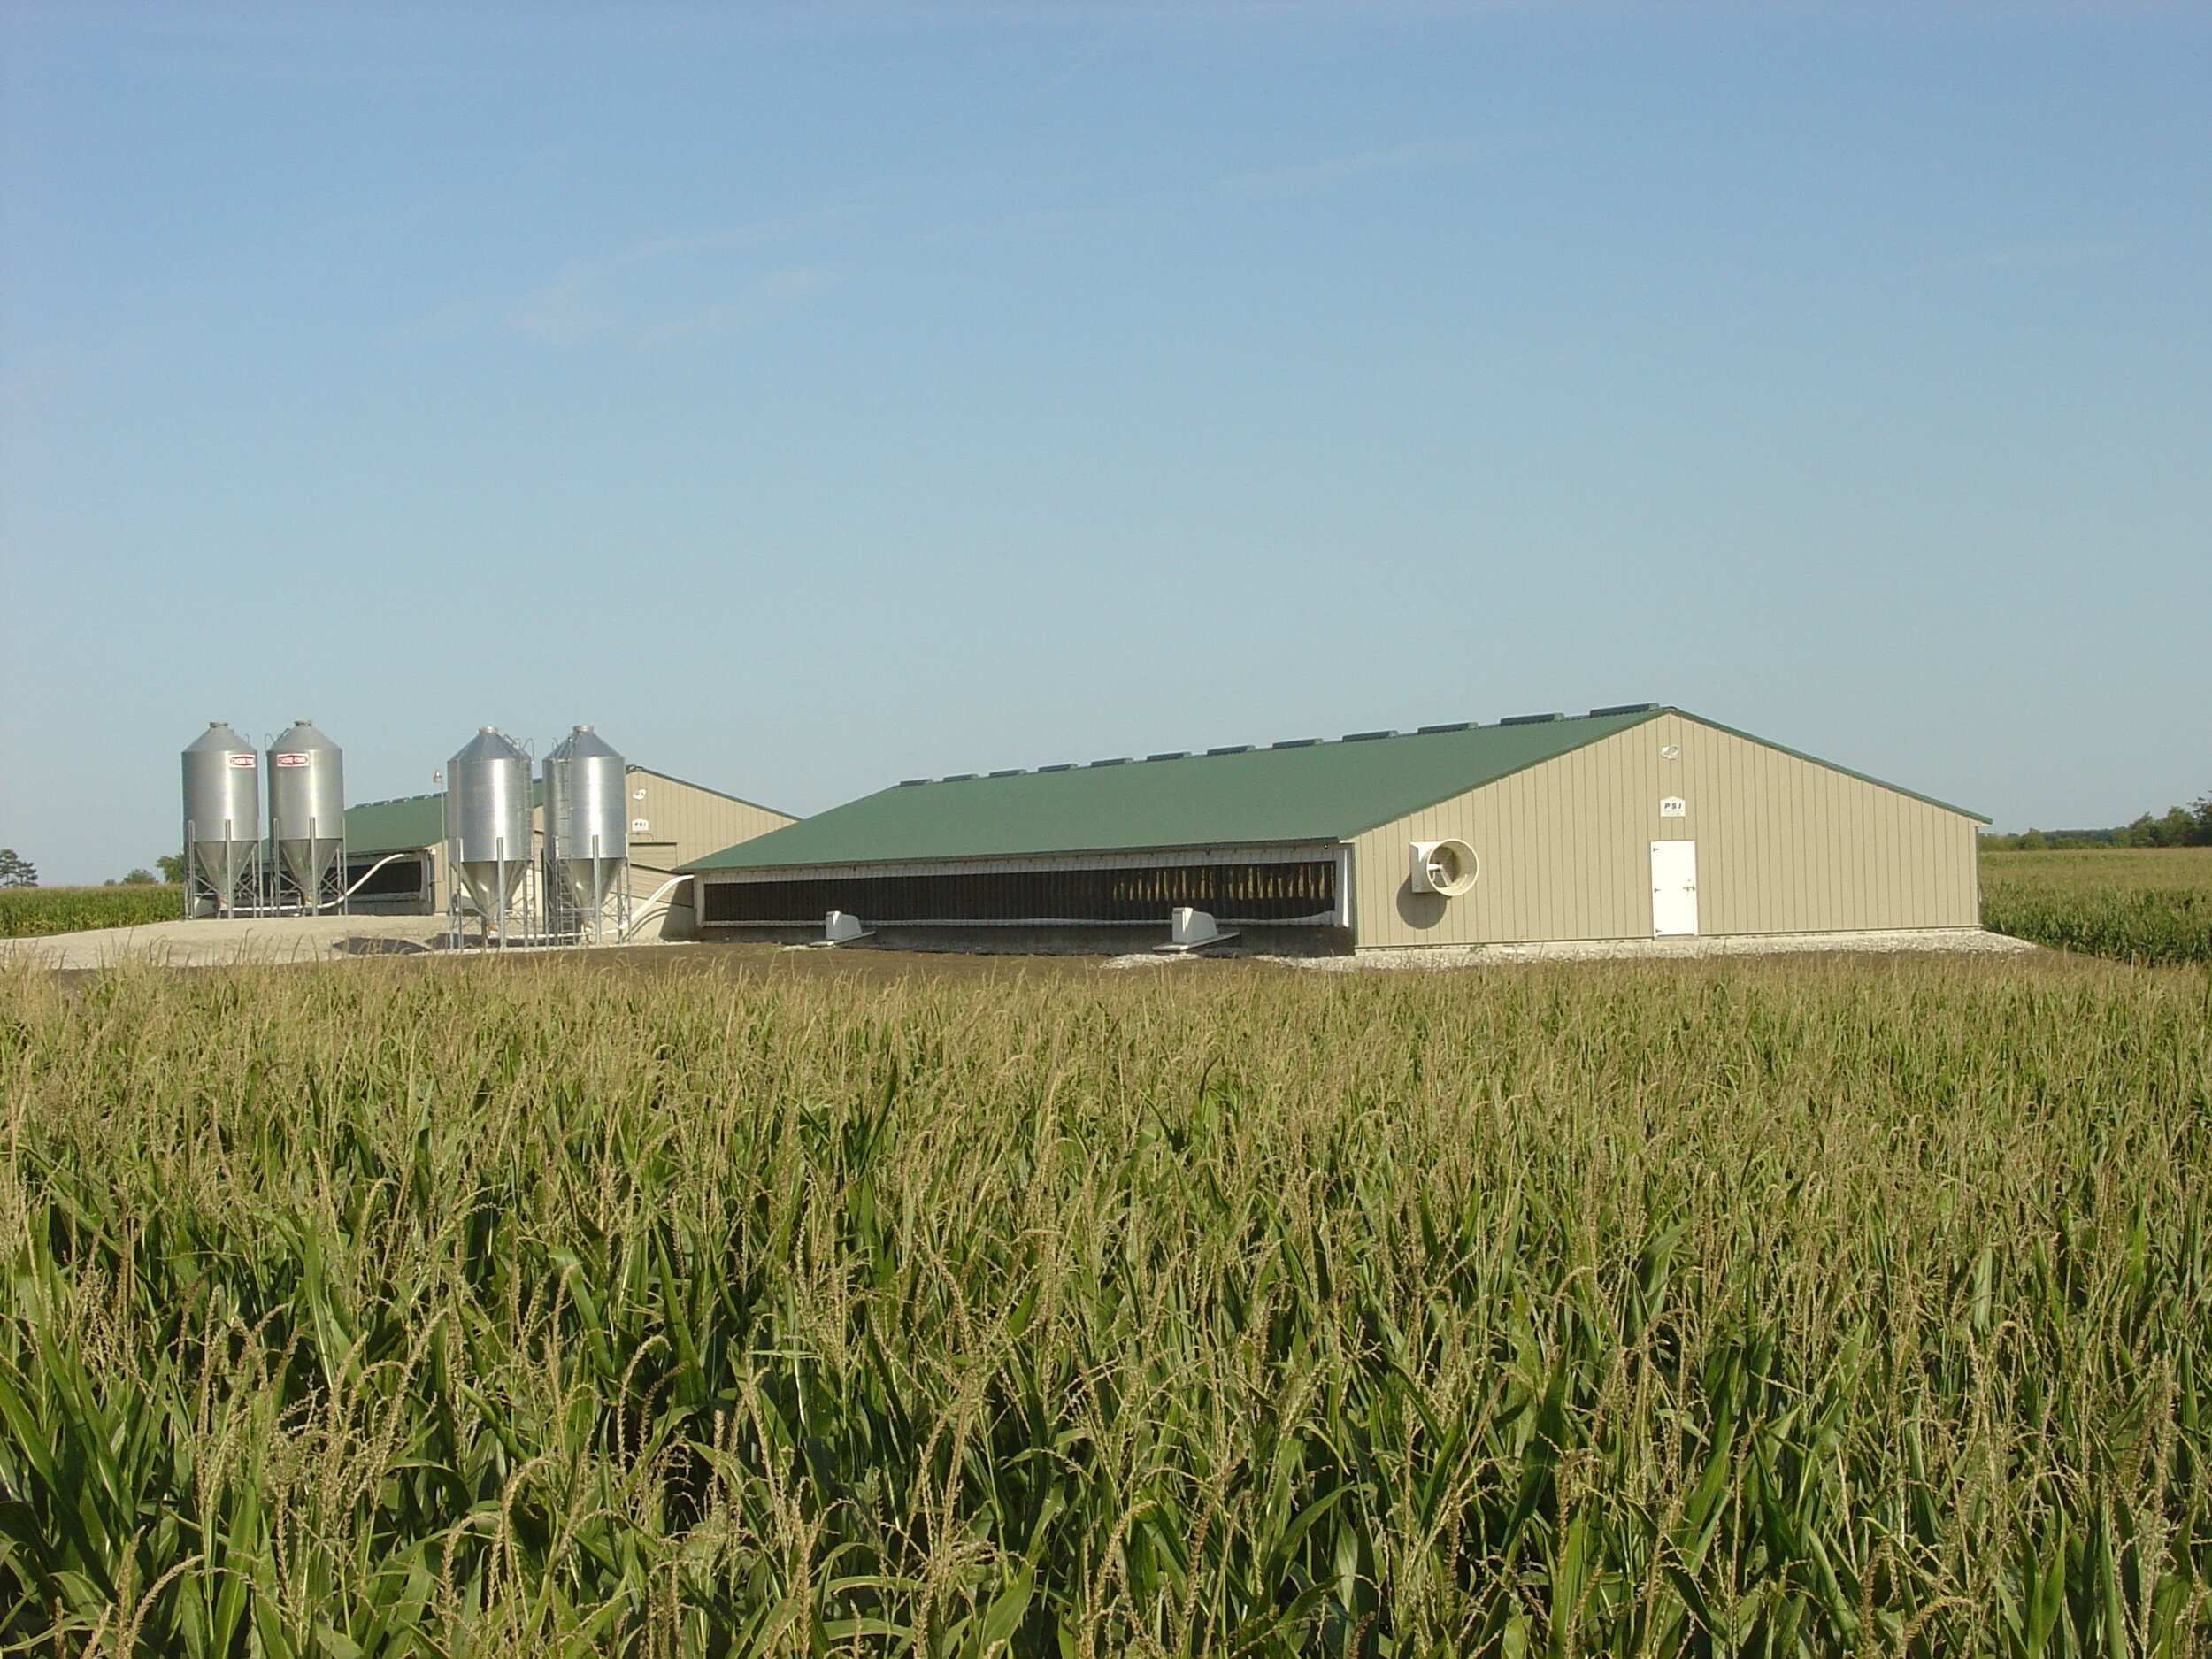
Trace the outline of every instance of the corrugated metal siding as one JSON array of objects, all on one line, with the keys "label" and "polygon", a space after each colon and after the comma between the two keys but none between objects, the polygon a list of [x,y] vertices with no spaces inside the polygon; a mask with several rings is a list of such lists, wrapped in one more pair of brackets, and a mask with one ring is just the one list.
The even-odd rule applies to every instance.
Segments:
[{"label": "corrugated metal siding", "polygon": [[678,866],[795,822],[792,817],[641,768],[633,768],[628,776],[627,817],[633,823],[642,817],[650,827],[646,833],[631,833],[632,887],[634,896],[643,898],[660,887]]},{"label": "corrugated metal siding", "polygon": [[[1972,818],[1671,712],[1651,722],[1358,836],[1355,840],[1356,941],[1363,947],[1649,937],[1651,930],[1649,841],[1686,838],[1698,842],[1699,922],[1701,934],[1798,933],[1977,926],[1979,872]],[[1412,894],[1407,885],[1409,842],[1452,836],[1468,841],[1483,862],[1475,892],[1454,901]],[[1661,818],[1658,802],[1669,795],[1686,801],[1686,818]],[[1679,760],[1663,759],[1665,746],[1679,748]]]}]

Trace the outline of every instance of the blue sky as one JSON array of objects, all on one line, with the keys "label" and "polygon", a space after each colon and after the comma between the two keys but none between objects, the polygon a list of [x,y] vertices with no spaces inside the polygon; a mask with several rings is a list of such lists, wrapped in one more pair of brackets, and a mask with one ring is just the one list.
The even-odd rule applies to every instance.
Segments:
[{"label": "blue sky", "polygon": [[799,812],[903,778],[1656,698],[1992,813],[2003,826],[2108,823],[2212,790],[2212,12],[2174,6],[1725,6],[0,7],[1,836],[57,881],[114,876],[173,845],[179,749],[217,717],[263,737],[306,715],[344,746],[352,798],[414,792],[481,722],[545,741],[589,720],[637,761]]}]

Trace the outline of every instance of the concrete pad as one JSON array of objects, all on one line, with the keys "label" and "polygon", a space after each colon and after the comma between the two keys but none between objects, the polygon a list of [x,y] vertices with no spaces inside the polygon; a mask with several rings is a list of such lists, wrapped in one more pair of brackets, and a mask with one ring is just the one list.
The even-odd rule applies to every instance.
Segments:
[{"label": "concrete pad", "polygon": [[318,961],[393,949],[428,949],[445,937],[444,917],[326,916],[178,920],[0,941],[0,962],[26,962],[51,969],[95,970],[135,960],[173,968]]},{"label": "concrete pad", "polygon": [[1977,927],[1601,941],[1553,941],[1459,947],[1378,949],[1346,957],[1303,959],[1296,965],[1324,970],[1432,968],[1509,963],[1615,960],[1699,960],[1723,957],[1842,953],[1863,954],[1955,953],[2001,956],[2038,953],[2040,946]]}]

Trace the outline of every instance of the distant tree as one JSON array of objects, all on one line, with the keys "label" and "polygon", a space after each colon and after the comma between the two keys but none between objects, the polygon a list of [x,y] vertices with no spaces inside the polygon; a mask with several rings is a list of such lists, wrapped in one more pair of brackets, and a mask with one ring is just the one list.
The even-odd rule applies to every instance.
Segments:
[{"label": "distant tree", "polygon": [[39,884],[35,864],[22,857],[13,849],[0,849],[0,887],[33,887]]},{"label": "distant tree", "polygon": [[2035,850],[2102,847],[2150,849],[2212,845],[2212,793],[2183,806],[2171,807],[2162,816],[2145,812],[2127,825],[2110,830],[2045,832],[2033,828],[2016,835],[1984,834],[1983,844],[1992,850]]},{"label": "distant tree", "polygon": [[142,868],[134,868],[123,878],[119,885],[128,886],[159,885],[159,879],[152,872]]},{"label": "distant tree", "polygon": [[2212,844],[2212,796],[2186,807],[2174,806],[2161,817],[2144,813],[2115,836],[2120,845],[2139,848],[2168,848]]},{"label": "distant tree", "polygon": [[157,864],[162,881],[171,885],[180,885],[184,879],[184,861],[182,854],[169,854],[157,856]]}]

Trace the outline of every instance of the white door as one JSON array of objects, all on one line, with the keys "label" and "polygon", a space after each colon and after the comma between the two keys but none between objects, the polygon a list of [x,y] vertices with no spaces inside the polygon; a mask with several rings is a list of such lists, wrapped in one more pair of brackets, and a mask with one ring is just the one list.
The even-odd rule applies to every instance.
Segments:
[{"label": "white door", "polygon": [[1693,841],[1652,841],[1651,852],[1653,936],[1657,937],[1695,936],[1698,933],[1698,917],[1695,845]]}]

